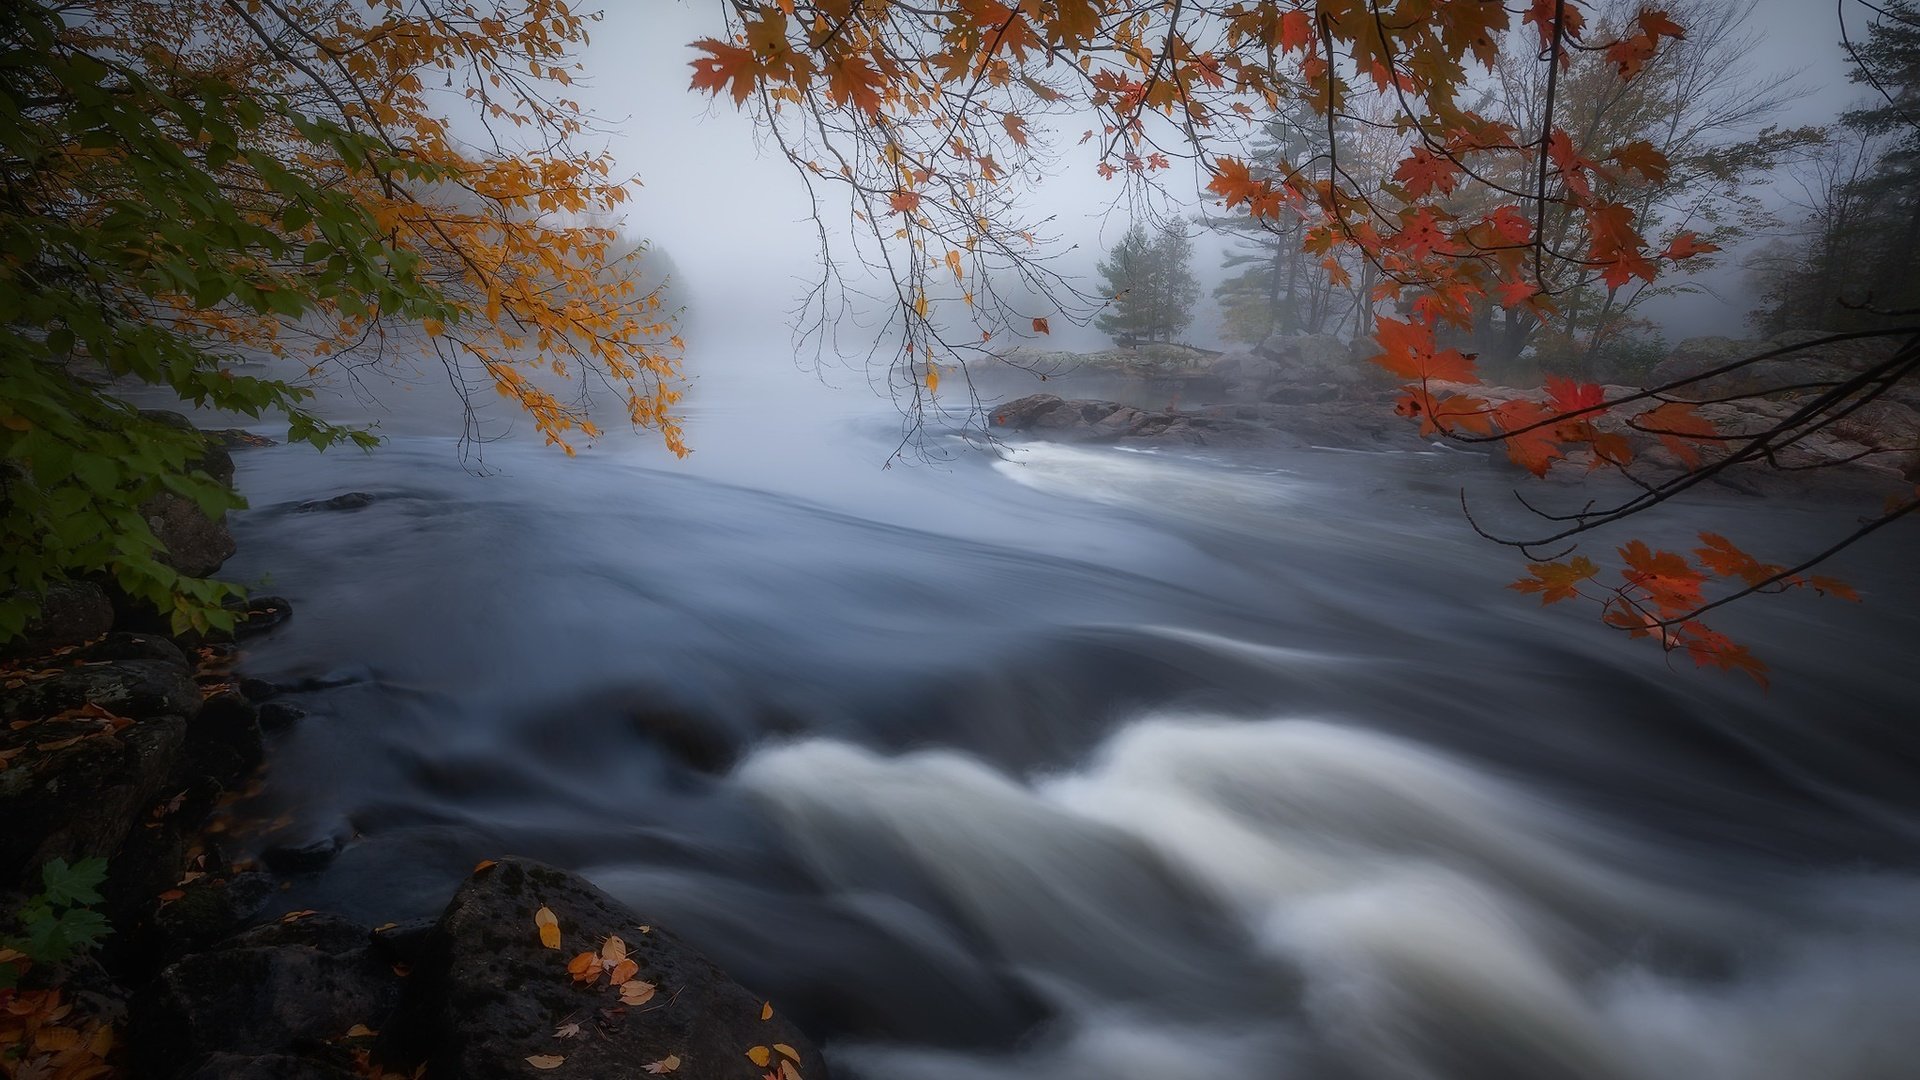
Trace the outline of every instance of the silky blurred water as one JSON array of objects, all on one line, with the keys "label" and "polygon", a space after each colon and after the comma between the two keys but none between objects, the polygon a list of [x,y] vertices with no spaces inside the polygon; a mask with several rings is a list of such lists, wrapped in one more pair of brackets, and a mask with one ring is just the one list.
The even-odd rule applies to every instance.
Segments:
[{"label": "silky blurred water", "polygon": [[[1044,445],[883,470],[898,420],[857,393],[805,398],[710,388],[695,398],[687,463],[623,435],[571,459],[509,438],[466,458],[451,439],[401,432],[373,456],[282,447],[241,453],[236,578],[294,600],[295,619],[249,650],[248,673],[288,684],[309,717],[271,740],[266,788],[235,824],[254,846],[341,837],[339,860],[283,896],[287,907],[333,907],[378,922],[430,916],[476,860],[513,852],[572,867],[686,936],[821,1037],[841,1074],[878,1080],[1045,1078],[1897,1078],[1920,1061],[1920,706],[1912,660],[1920,637],[1914,528],[1886,530],[1833,568],[1867,595],[1863,606],[1793,596],[1741,606],[1720,623],[1773,663],[1773,691],[1665,658],[1575,612],[1506,590],[1522,560],[1472,535],[1458,511],[1462,484],[1495,516],[1513,479],[1474,455],[1294,452],[1250,460]],[[1639,531],[1676,543],[1705,524],[1786,562],[1847,528],[1847,509],[1725,495]],[[376,496],[359,511],[299,512],[299,503],[352,490]]]}]

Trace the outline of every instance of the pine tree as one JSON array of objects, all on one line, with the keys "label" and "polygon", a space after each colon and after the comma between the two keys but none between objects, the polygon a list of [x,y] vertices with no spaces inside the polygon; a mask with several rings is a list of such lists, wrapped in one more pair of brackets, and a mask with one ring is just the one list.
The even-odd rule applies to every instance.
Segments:
[{"label": "pine tree", "polygon": [[1135,220],[1098,268],[1104,293],[1112,298],[1106,310],[1096,317],[1095,326],[1121,344],[1160,341],[1169,342],[1192,321],[1192,307],[1200,292],[1190,268],[1192,243],[1178,224],[1170,223],[1156,236],[1150,235],[1143,223]]}]

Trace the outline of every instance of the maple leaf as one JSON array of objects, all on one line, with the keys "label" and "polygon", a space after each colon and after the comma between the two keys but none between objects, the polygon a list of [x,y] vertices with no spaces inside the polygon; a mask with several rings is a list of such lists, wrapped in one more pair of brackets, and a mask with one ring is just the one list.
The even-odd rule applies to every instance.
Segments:
[{"label": "maple leaf", "polygon": [[1026,121],[1018,115],[1010,113],[1003,117],[1002,123],[1005,130],[1016,145],[1024,147],[1028,145],[1028,137],[1025,130]]},{"label": "maple leaf", "polygon": [[1756,586],[1779,573],[1784,567],[1762,563],[1721,535],[1702,531],[1699,536],[1703,546],[1695,549],[1694,553],[1702,565],[1717,576],[1739,578],[1749,586]]},{"label": "maple leaf", "polygon": [[1698,607],[1703,603],[1701,588],[1706,576],[1693,568],[1681,554],[1663,550],[1651,550],[1644,541],[1635,540],[1617,550],[1627,566],[1619,572],[1630,586],[1644,591],[1648,599],[1665,616],[1677,615]]},{"label": "maple leaf", "polygon": [[1700,415],[1693,404],[1675,401],[1663,403],[1630,419],[1628,423],[1636,429],[1658,436],[1662,444],[1690,469],[1697,467],[1701,459],[1696,443],[1713,439],[1718,433],[1713,422]]},{"label": "maple leaf", "polygon": [[713,38],[704,38],[694,42],[693,47],[709,54],[689,62],[694,69],[691,87],[718,96],[723,90],[730,92],[736,106],[743,105],[752,93],[757,79],[764,71],[750,48],[728,44]]},{"label": "maple leaf", "polygon": [[1600,385],[1580,383],[1570,378],[1549,375],[1544,382],[1552,408],[1562,414],[1575,413],[1604,404],[1604,390]]},{"label": "maple leaf", "polygon": [[1456,185],[1459,169],[1451,160],[1422,148],[1415,148],[1409,156],[1401,161],[1394,174],[1411,198],[1419,199],[1435,189],[1444,194],[1452,192]]},{"label": "maple leaf", "polygon": [[1405,322],[1381,315],[1376,321],[1376,340],[1383,351],[1371,361],[1402,378],[1472,383],[1479,381],[1473,371],[1471,358],[1453,348],[1437,349],[1432,328],[1418,321]]},{"label": "maple leaf", "polygon": [[862,56],[848,55],[829,62],[827,66],[829,101],[836,106],[851,104],[872,119],[878,117],[883,103],[882,92],[887,84],[879,71]]},{"label": "maple leaf", "polygon": [[1306,11],[1294,10],[1282,15],[1279,24],[1278,42],[1281,49],[1285,51],[1293,51],[1307,48],[1313,42],[1313,29],[1310,17]]},{"label": "maple leaf", "polygon": [[917,192],[899,191],[890,196],[889,205],[894,212],[905,214],[914,212],[920,205],[921,197]]},{"label": "maple leaf", "polygon": [[677,1054],[668,1056],[642,1066],[648,1074],[662,1075],[674,1072],[680,1067],[681,1062]]},{"label": "maple leaf", "polygon": [[1435,211],[1430,207],[1422,207],[1417,210],[1402,215],[1402,228],[1394,242],[1395,246],[1405,249],[1417,259],[1425,259],[1448,241],[1447,233],[1439,226]]},{"label": "maple leaf", "polygon": [[1640,12],[1637,19],[1644,33],[1653,38],[1664,36],[1680,39],[1685,38],[1685,31],[1680,25],[1672,21],[1665,11],[1648,9]]},{"label": "maple leaf", "polygon": [[1647,140],[1636,140],[1616,147],[1609,157],[1624,168],[1633,169],[1647,180],[1657,183],[1665,179],[1669,170],[1669,159]]},{"label": "maple leaf", "polygon": [[1554,460],[1564,458],[1564,452],[1552,428],[1544,423],[1557,415],[1554,411],[1538,403],[1524,399],[1515,399],[1495,407],[1493,417],[1503,433],[1503,441],[1510,460],[1527,469],[1537,477],[1546,476]]},{"label": "maple leaf", "polygon": [[1531,576],[1512,583],[1507,587],[1525,593],[1540,593],[1542,606],[1578,597],[1580,584],[1597,576],[1600,569],[1586,556],[1576,556],[1567,562],[1532,563],[1528,565]]},{"label": "maple leaf", "polygon": [[1593,164],[1578,152],[1570,137],[1563,129],[1554,128],[1548,137],[1547,152],[1551,162],[1570,192],[1583,199],[1590,197],[1592,193],[1591,184],[1587,175]]},{"label": "maple leaf", "polygon": [[1840,580],[1825,575],[1813,575],[1809,580],[1809,585],[1822,595],[1830,595],[1843,600],[1858,603],[1861,599],[1857,591]]},{"label": "maple leaf", "polygon": [[1503,307],[1510,309],[1527,301],[1540,292],[1538,284],[1528,281],[1500,282],[1495,289],[1496,296]]},{"label": "maple leaf", "polygon": [[1675,237],[1662,253],[1662,257],[1676,262],[1696,255],[1720,251],[1719,246],[1699,239],[1696,233],[1684,232]]}]

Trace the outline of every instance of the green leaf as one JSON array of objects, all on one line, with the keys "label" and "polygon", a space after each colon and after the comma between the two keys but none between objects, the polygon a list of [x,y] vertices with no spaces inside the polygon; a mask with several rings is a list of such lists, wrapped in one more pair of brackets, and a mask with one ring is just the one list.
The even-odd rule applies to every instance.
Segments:
[{"label": "green leaf", "polygon": [[97,857],[84,859],[76,864],[68,864],[65,859],[55,858],[42,866],[43,896],[52,904],[69,907],[103,902],[98,889],[106,879],[108,867],[107,860]]}]

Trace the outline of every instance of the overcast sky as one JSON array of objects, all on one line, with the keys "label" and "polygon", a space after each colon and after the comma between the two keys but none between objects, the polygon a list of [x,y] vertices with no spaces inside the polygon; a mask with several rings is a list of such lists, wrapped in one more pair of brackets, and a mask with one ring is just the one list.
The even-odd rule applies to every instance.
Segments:
[{"label": "overcast sky", "polygon": [[[702,331],[774,337],[814,260],[802,188],[783,161],[757,151],[752,126],[727,103],[717,107],[688,91],[690,41],[720,31],[718,0],[665,3],[612,2],[584,60],[592,80],[584,96],[612,128],[610,144],[621,164],[645,184],[632,206],[629,231],[652,239],[671,253],[698,306]],[[1780,119],[1793,124],[1824,122],[1860,94],[1847,80],[1833,0],[1758,0],[1752,19],[1766,39],[1751,55],[1755,71],[1799,70],[1808,94]],[[1114,188],[1092,176],[1092,161],[1070,155],[1036,205],[1061,214],[1061,229],[1081,242],[1088,267],[1101,244],[1101,221]],[[1698,332],[1740,332],[1741,307],[1697,298],[1667,304],[1660,314],[1674,338]],[[1862,35],[1867,13],[1856,0],[1845,0],[1855,39]],[[1199,265],[1204,280],[1212,267]]]}]

